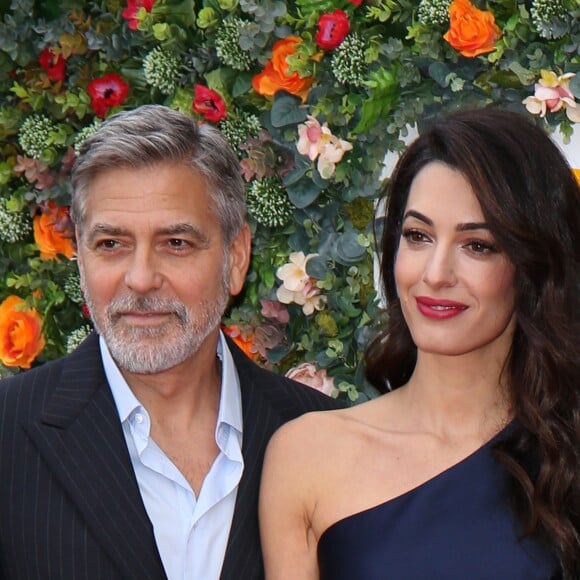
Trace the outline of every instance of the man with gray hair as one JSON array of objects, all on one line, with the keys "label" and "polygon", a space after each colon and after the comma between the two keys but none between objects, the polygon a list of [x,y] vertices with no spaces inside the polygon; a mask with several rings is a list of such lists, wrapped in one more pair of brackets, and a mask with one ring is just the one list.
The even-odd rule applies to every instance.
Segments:
[{"label": "man with gray hair", "polygon": [[259,368],[220,332],[219,324],[230,297],[241,292],[250,259],[252,238],[245,217],[244,185],[236,156],[218,131],[168,107],[148,105],[112,116],[84,143],[72,172],[72,215],[76,228],[77,254],[83,292],[96,330],[72,354],[0,382],[0,578],[56,580],[175,579],[210,579],[250,580],[264,578],[257,522],[258,485],[266,443],[279,425],[308,411],[335,408],[338,403],[313,390]]}]

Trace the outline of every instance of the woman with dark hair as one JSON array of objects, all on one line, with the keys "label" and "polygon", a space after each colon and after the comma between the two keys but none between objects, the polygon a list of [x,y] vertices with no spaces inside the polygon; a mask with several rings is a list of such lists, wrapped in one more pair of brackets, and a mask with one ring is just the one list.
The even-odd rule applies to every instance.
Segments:
[{"label": "woman with dark hair", "polygon": [[457,112],[439,121],[412,143],[397,164],[386,191],[386,215],[381,250],[381,272],[387,304],[388,324],[369,347],[366,356],[368,379],[386,395],[349,409],[307,415],[281,428],[269,445],[263,476],[261,496],[261,531],[268,580],[315,578],[338,580],[418,579],[580,579],[580,370],[579,333],[580,253],[580,189],[563,155],[544,132],[525,117],[507,111],[484,109]]}]

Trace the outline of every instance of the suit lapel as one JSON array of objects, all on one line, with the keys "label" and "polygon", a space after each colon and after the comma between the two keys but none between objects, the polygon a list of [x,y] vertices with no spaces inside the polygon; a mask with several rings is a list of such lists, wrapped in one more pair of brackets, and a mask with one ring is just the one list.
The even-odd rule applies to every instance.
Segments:
[{"label": "suit lapel", "polygon": [[243,428],[242,452],[244,459],[244,471],[239,484],[234,515],[220,580],[233,580],[263,578],[262,554],[259,541],[258,512],[258,504],[259,486],[265,449],[271,436],[281,423],[280,417],[256,386],[256,372],[246,356],[230,345],[240,380],[242,398]]},{"label": "suit lapel", "polygon": [[147,516],[132,467],[115,405],[103,371],[97,337],[92,335],[76,352],[65,360],[61,379],[47,399],[42,417],[24,426],[42,456],[85,520],[88,527],[99,541],[124,576],[154,580],[164,579],[165,575],[155,542],[152,526]]}]

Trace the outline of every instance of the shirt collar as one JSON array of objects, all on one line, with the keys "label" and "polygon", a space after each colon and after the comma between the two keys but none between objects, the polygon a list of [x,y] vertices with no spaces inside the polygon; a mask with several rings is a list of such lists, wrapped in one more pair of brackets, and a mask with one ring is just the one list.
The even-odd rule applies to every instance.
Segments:
[{"label": "shirt collar", "polygon": [[[243,421],[240,386],[238,374],[234,364],[232,356],[223,333],[220,331],[216,354],[220,358],[222,365],[222,376],[220,400],[216,430],[216,437],[220,427],[224,424],[233,428],[241,435],[243,431]],[[119,417],[122,423],[128,420],[130,416],[135,410],[143,407],[128,385],[112,357],[103,337],[99,335],[99,341],[102,360],[106,377],[111,389]]]}]

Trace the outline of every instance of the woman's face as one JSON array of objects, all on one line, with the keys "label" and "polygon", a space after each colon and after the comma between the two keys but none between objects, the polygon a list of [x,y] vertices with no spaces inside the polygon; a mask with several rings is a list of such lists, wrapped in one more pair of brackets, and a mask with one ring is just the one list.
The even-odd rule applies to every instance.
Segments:
[{"label": "woman's face", "polygon": [[470,185],[461,173],[440,162],[433,162],[424,167],[413,180],[403,217],[401,238],[395,264],[395,279],[404,317],[419,351],[454,356],[480,351],[497,355],[503,362],[511,345],[515,324],[514,307],[515,285],[514,267],[497,245],[486,223],[479,203]]}]

